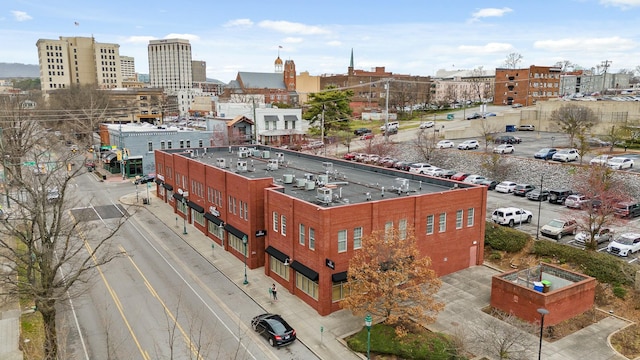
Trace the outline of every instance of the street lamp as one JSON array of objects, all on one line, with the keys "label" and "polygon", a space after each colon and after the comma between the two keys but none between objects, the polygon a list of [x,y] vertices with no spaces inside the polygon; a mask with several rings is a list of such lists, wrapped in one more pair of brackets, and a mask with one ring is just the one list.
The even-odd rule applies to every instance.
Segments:
[{"label": "street lamp", "polygon": [[538,360],[542,359],[541,358],[541,353],[543,334],[544,322],[544,318],[549,312],[547,309],[543,308],[539,308],[538,307],[537,312],[541,314],[540,336],[539,345],[539,351]]},{"label": "street lamp", "polygon": [[540,188],[540,195],[538,207],[538,215],[536,233],[536,240],[539,240],[539,231],[540,225],[541,209],[542,199],[543,183],[544,175],[541,175]]},{"label": "street lamp", "polygon": [[183,212],[184,212],[183,223],[183,234],[185,235],[187,234],[186,223],[186,219],[188,215],[187,210],[187,201],[184,195],[182,198]]},{"label": "street lamp", "polygon": [[249,284],[248,280],[247,279],[247,249],[248,239],[246,235],[244,235],[242,239],[242,242],[244,246],[244,279],[243,284],[245,285]]},{"label": "street lamp", "polygon": [[370,337],[372,321],[372,318],[370,314],[367,314],[365,318],[365,325],[367,329],[367,359],[370,359]]}]

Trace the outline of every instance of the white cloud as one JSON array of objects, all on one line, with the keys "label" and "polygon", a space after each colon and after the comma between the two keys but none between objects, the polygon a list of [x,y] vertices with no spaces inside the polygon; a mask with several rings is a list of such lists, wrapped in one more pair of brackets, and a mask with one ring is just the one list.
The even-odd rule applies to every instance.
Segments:
[{"label": "white cloud", "polygon": [[335,41],[330,41],[326,43],[328,45],[333,47],[337,47],[342,45],[342,42],[337,40],[333,40]]},{"label": "white cloud", "polygon": [[534,42],[534,47],[548,51],[578,51],[582,52],[589,51],[623,51],[633,49],[637,47],[637,44],[632,40],[614,36],[615,37],[601,38],[569,38],[554,40],[543,40]]},{"label": "white cloud", "polygon": [[258,25],[263,28],[270,29],[279,32],[290,34],[316,35],[329,34],[329,31],[320,27],[285,21],[276,21],[264,20],[266,21],[261,21]]},{"label": "white cloud", "polygon": [[505,7],[500,9],[496,8],[487,8],[481,9],[477,11],[472,14],[472,18],[475,20],[478,20],[482,18],[491,17],[501,17],[507,13],[514,11],[510,8]]},{"label": "white cloud", "polygon": [[222,26],[227,27],[249,27],[253,26],[254,23],[249,19],[237,19],[233,20],[230,20]]},{"label": "white cloud", "polygon": [[606,6],[610,6],[619,7],[625,10],[628,9],[635,7],[639,7],[640,5],[640,0],[600,0],[600,3]]},{"label": "white cloud", "polygon": [[484,54],[503,53],[512,50],[513,48],[512,44],[502,43],[488,43],[485,45],[478,46],[472,45],[461,45],[456,48],[459,50],[468,53],[476,54],[480,55]]},{"label": "white cloud", "polygon": [[303,38],[297,37],[287,37],[283,39],[283,43],[290,43],[288,44],[297,43],[301,43],[304,41]]},{"label": "white cloud", "polygon": [[151,36],[132,36],[125,38],[123,42],[125,43],[138,44],[145,43],[143,44],[148,44],[150,40],[155,40],[158,38]]},{"label": "white cloud", "polygon": [[165,36],[164,39],[185,39],[190,41],[191,42],[195,41],[196,42],[200,40],[200,36],[193,34],[184,34],[170,33]]},{"label": "white cloud", "polygon": [[25,21],[32,20],[32,17],[25,12],[23,11],[17,11],[15,10],[11,12],[15,20],[20,22]]}]

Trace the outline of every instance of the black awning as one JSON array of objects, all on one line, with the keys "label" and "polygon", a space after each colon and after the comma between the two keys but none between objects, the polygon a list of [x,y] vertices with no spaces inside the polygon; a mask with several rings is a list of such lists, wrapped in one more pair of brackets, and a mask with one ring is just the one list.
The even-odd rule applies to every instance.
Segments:
[{"label": "black awning", "polygon": [[243,237],[247,237],[247,239],[249,238],[245,233],[241,231],[229,224],[225,224],[224,226],[225,230],[240,239],[243,239]]},{"label": "black awning", "polygon": [[220,219],[212,214],[207,212],[207,213],[204,214],[204,217],[208,220],[214,223],[219,226],[224,224],[224,222]]},{"label": "black awning", "polygon": [[182,195],[178,193],[174,193],[173,196],[177,201],[181,201],[183,200],[183,196]]},{"label": "black awning", "polygon": [[163,184],[163,181],[161,179],[157,178],[153,181],[158,184]]},{"label": "black awning", "polygon": [[345,270],[344,272],[336,273],[337,274],[332,274],[332,282],[337,283],[343,282],[347,281],[347,273]]},{"label": "black awning", "polygon": [[279,120],[277,115],[266,115],[265,114],[264,119],[265,122],[270,121],[278,122],[278,120]]},{"label": "black awning", "polygon": [[162,184],[163,187],[168,190],[171,191],[173,190],[173,186],[169,184],[163,183],[165,184]]},{"label": "black awning", "polygon": [[299,262],[294,260],[291,264],[291,266],[296,272],[300,273],[306,277],[313,281],[317,281],[319,277],[319,274],[313,270],[304,265]]},{"label": "black awning", "polygon": [[277,259],[282,262],[286,262],[284,261],[290,257],[288,256],[282,252],[271,246],[268,246],[265,251],[269,254]]},{"label": "black awning", "polygon": [[284,115],[284,121],[294,121],[294,122],[298,120],[298,119],[297,115]]},{"label": "black awning", "polygon": [[196,203],[192,201],[187,201],[187,206],[191,208],[199,213],[204,213],[204,208]]}]

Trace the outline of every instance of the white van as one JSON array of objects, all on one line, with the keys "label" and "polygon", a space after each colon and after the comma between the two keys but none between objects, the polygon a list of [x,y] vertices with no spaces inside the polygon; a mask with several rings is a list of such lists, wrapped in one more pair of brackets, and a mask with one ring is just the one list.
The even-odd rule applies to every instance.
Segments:
[{"label": "white van", "polygon": [[[397,130],[399,127],[399,122],[395,121],[391,121],[387,123],[389,124],[388,125],[389,129],[393,129]],[[385,131],[385,125],[383,124],[380,128],[381,131]]]}]

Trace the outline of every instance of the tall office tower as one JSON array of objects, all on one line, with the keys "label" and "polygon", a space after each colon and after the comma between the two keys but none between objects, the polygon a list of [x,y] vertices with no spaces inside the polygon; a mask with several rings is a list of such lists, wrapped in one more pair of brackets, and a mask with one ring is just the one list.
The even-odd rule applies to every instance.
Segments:
[{"label": "tall office tower", "polygon": [[114,88],[122,86],[122,80],[119,48],[119,44],[99,43],[92,37],[60,37],[59,40],[51,39],[39,39],[36,44],[38,51],[41,85],[42,92],[69,87],[72,84],[93,84],[103,88]]},{"label": "tall office tower", "polygon": [[206,62],[204,61],[193,60],[192,63],[193,82],[206,82]]},{"label": "tall office tower", "polygon": [[127,56],[120,56],[121,69],[122,73],[122,79],[125,81],[137,81],[135,70],[135,61],[133,57]]},{"label": "tall office tower", "polygon": [[150,82],[152,87],[161,87],[167,90],[172,90],[176,91],[180,90],[191,89],[193,80],[192,71],[192,61],[191,46],[188,40],[182,39],[166,39],[162,40],[150,40],[148,47],[148,53]]}]

